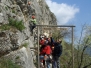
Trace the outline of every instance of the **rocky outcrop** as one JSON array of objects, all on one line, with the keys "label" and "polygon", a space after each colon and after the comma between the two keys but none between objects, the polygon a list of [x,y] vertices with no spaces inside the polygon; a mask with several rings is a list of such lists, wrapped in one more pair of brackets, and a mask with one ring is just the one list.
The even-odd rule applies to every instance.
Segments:
[{"label": "rocky outcrop", "polygon": [[[46,25],[44,24],[49,25],[56,25],[56,23],[57,25],[55,16],[49,9],[49,8],[44,0],[1,0],[0,5],[0,57],[5,57],[5,58],[7,57],[13,61],[15,63],[19,65],[23,68],[33,68],[35,67],[33,63],[33,59],[35,58],[33,58],[35,55],[33,51],[31,51],[30,47],[34,47],[34,37],[32,36],[30,36],[30,34],[29,21],[31,19],[31,15],[29,15],[27,6],[27,2],[29,1],[31,2],[31,6],[33,10],[37,20],[38,25],[39,24]],[[17,20],[17,23],[19,20],[19,23],[22,19],[22,23],[25,27],[26,28],[21,31],[13,26],[12,26],[7,25],[10,23],[9,19],[12,18],[15,20]],[[19,57],[17,60],[16,57]]]}]

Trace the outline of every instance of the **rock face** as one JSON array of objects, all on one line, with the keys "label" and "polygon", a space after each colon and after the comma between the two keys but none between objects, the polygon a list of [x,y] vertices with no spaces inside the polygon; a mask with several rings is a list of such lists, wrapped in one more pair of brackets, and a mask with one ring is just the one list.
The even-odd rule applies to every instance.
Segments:
[{"label": "rock face", "polygon": [[[10,58],[13,62],[19,65],[23,68],[34,68],[35,66],[33,60],[34,58],[33,57],[35,56],[34,51],[31,51],[30,47],[34,47],[34,37],[32,36],[30,36],[30,34],[29,21],[31,18],[31,14],[34,14],[36,16],[37,24],[48,25],[56,25],[56,23],[57,25],[55,16],[49,9],[49,8],[46,3],[45,0],[1,0],[0,5],[0,57],[6,57]],[[8,26],[9,22],[10,23],[9,19],[12,18],[15,20],[20,21],[22,20],[22,23],[25,27],[26,28],[21,31],[18,29],[12,26]],[[31,11],[32,11],[29,16],[29,8],[27,8],[27,2],[30,1],[31,3]],[[16,57],[19,57],[17,60]],[[25,46],[26,44],[26,48]]]}]

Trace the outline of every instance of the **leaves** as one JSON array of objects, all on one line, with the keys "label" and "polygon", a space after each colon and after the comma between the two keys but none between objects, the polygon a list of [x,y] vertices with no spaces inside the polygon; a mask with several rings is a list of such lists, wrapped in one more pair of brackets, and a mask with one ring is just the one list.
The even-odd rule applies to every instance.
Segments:
[{"label": "leaves", "polygon": [[14,20],[13,18],[9,18],[9,25],[16,27],[18,30],[23,31],[21,30],[25,29],[25,25],[24,27],[22,20],[20,21]]}]

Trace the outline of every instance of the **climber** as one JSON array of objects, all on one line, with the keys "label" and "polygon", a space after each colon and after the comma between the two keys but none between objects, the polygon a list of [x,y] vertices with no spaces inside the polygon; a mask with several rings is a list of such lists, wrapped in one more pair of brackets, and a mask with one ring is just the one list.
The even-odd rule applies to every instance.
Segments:
[{"label": "climber", "polygon": [[60,57],[62,53],[62,44],[61,46],[62,40],[58,39],[60,40],[57,40],[54,44],[54,49],[52,51],[53,60],[52,63],[52,68],[60,68]]},{"label": "climber", "polygon": [[[48,41],[46,40],[42,46],[45,46],[41,49],[40,54],[40,62],[43,62],[44,67],[50,68],[50,62],[49,61],[51,53],[52,53],[50,45],[48,45]],[[45,63],[46,61],[46,65]]]},{"label": "climber", "polygon": [[32,13],[32,10],[31,3],[32,2],[28,1],[27,7],[29,15],[33,14]]},{"label": "climber", "polygon": [[35,10],[31,7],[31,3],[32,2],[28,1],[27,7],[29,15],[31,16],[33,13],[35,16]]},{"label": "climber", "polygon": [[36,19],[34,15],[32,15],[32,20],[31,18],[29,22],[30,26],[31,36],[33,34],[33,30],[36,26],[37,22],[36,23]]}]

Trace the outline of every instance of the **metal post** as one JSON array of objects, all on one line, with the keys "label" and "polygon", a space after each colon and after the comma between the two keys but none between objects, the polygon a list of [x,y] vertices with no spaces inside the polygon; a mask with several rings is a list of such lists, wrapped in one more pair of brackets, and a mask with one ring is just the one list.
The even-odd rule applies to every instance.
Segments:
[{"label": "metal post", "polygon": [[72,25],[35,25],[38,26],[42,27],[41,26],[43,27],[45,26],[48,27],[46,26],[51,27],[76,27]]},{"label": "metal post", "polygon": [[38,36],[38,47],[37,45],[38,51],[38,68],[40,68],[40,64],[39,53],[39,26],[37,26],[37,30],[38,34],[37,32]]},{"label": "metal post", "polygon": [[73,33],[74,35],[73,30],[73,26],[72,28],[72,68],[74,68],[74,52],[73,41],[74,40],[73,37],[74,39]]}]

